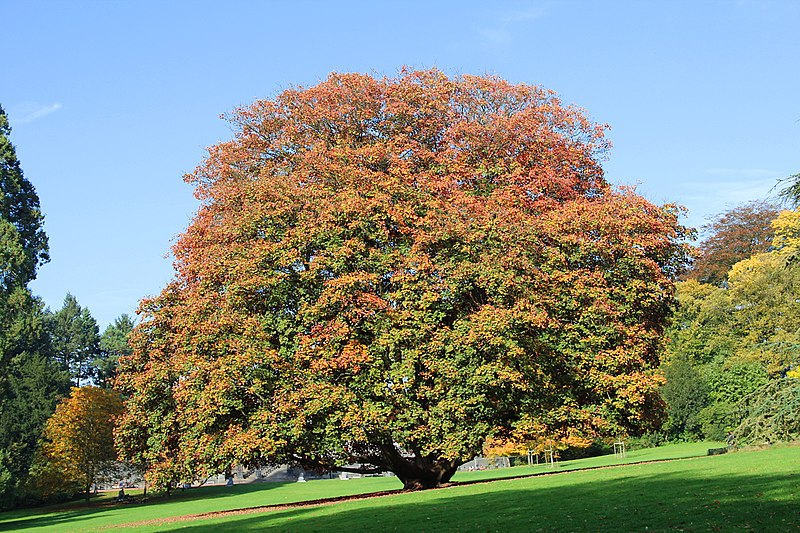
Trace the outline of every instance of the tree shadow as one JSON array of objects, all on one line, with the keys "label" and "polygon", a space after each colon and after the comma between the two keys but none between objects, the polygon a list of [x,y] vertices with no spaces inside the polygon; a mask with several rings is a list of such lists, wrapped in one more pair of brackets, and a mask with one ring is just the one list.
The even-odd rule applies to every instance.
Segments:
[{"label": "tree shadow", "polygon": [[180,502],[206,501],[219,498],[232,497],[273,489],[286,485],[292,485],[292,482],[264,482],[235,485],[231,487],[221,485],[197,487],[185,490],[177,489],[169,495],[161,493],[150,494],[145,501],[139,494],[129,503],[118,503],[112,500],[86,503],[78,501],[44,507],[25,509],[0,513],[0,531],[9,531],[43,527],[60,529],[72,524],[90,519],[104,513],[112,513],[133,508],[149,508]]},{"label": "tree shadow", "polygon": [[[90,507],[81,507],[74,510],[62,511],[54,511],[50,514],[45,515],[30,513],[0,522],[0,531],[14,531],[38,527],[48,527],[57,528],[61,525],[73,524],[93,517],[99,513],[109,510],[100,506],[94,508]],[[0,514],[0,519],[5,518]]]},{"label": "tree shadow", "polygon": [[646,476],[621,474],[609,480],[558,484],[524,480],[488,484],[351,502],[336,505],[289,509],[195,523],[183,522],[159,526],[159,532],[176,528],[191,532],[236,531],[522,531],[783,531],[800,530],[797,473],[765,476],[738,474],[707,478],[689,477],[679,472]]}]

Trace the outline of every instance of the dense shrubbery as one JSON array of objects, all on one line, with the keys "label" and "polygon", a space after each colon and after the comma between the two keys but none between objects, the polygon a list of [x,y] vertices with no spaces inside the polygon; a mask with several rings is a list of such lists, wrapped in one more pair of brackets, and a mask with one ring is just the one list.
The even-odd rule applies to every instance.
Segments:
[{"label": "dense shrubbery", "polygon": [[[661,389],[669,411],[669,419],[663,428],[663,437],[672,440],[701,438],[723,440],[731,431],[740,444],[792,439],[800,430],[796,419],[789,415],[796,401],[794,381],[785,377],[793,376],[800,363],[797,349],[800,345],[800,302],[797,297],[800,286],[800,263],[796,260],[800,245],[800,214],[796,211],[782,211],[772,223],[774,237],[768,250],[743,258],[717,279],[719,285],[704,284],[692,279],[678,284],[679,304],[673,325],[668,333],[671,340],[668,345],[665,372],[668,383]],[[714,260],[707,257],[702,264],[706,266]],[[779,418],[770,413],[785,413]]]}]

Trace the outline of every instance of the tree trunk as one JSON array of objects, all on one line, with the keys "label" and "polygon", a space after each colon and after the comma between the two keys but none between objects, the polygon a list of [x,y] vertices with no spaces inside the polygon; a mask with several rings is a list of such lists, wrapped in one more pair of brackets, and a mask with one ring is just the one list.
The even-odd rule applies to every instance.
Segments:
[{"label": "tree trunk", "polygon": [[438,460],[434,464],[422,466],[414,464],[405,469],[398,469],[395,473],[403,483],[405,490],[424,490],[438,487],[443,484],[448,483],[457,470],[458,464],[453,461],[443,460]]},{"label": "tree trunk", "polygon": [[88,472],[84,471],[85,476],[86,498],[87,504],[90,500],[91,494],[91,489],[94,478],[94,474],[92,470]]},{"label": "tree trunk", "polygon": [[421,490],[435,488],[450,481],[463,461],[455,459],[446,459],[437,457],[416,455],[411,457],[403,455],[392,445],[382,447],[382,455],[387,464],[387,468],[394,473],[403,483],[405,490]]}]

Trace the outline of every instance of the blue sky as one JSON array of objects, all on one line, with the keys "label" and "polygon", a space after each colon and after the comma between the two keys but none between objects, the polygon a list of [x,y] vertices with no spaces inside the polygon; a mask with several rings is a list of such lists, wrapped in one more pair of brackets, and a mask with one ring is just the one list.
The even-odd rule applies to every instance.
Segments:
[{"label": "blue sky", "polygon": [[595,121],[609,124],[613,148],[604,166],[612,183],[638,185],[638,191],[656,203],[677,202],[689,208],[688,225],[701,226],[708,217],[744,201],[766,197],[777,179],[800,171],[800,1],[595,2],[591,1],[397,1],[393,2],[319,1],[125,1],[105,2],[0,0],[3,53],[0,68],[0,101],[10,117],[13,142],[27,178],[36,186],[45,215],[52,257],[31,287],[54,310],[71,291],[104,327],[122,313],[133,313],[141,297],[157,294],[172,276],[170,245],[189,222],[198,205],[182,177],[202,160],[206,147],[231,136],[230,128],[218,115],[259,98],[269,98],[288,86],[315,84],[334,70],[394,74],[402,66],[439,68],[449,73],[496,74],[511,81],[542,85],[559,93],[564,101],[584,108]]}]

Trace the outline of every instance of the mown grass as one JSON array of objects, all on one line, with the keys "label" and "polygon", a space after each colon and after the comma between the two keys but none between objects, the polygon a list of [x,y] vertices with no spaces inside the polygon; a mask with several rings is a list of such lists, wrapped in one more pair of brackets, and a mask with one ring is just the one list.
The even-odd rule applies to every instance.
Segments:
[{"label": "mown grass", "polygon": [[622,468],[586,469],[633,461],[651,461],[704,454],[709,443],[665,447],[631,453],[623,460],[608,456],[561,463],[555,470],[543,466],[463,473],[458,475],[459,482],[536,473],[554,473],[535,477],[456,486],[442,490],[398,494],[364,500],[178,522],[140,523],[184,515],[300,501],[400,488],[395,478],[369,478],[349,481],[327,480],[303,483],[246,485],[195,489],[171,499],[140,505],[103,506],[0,514],[0,528],[30,531],[78,531],[127,526],[140,531],[165,531],[179,529],[208,531],[598,531],[614,529],[620,531],[783,531],[800,529],[798,471],[800,448],[783,448],[661,463],[637,464]]}]

